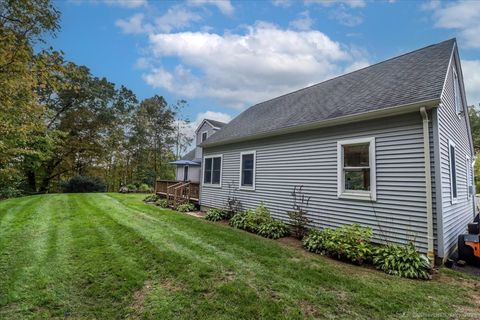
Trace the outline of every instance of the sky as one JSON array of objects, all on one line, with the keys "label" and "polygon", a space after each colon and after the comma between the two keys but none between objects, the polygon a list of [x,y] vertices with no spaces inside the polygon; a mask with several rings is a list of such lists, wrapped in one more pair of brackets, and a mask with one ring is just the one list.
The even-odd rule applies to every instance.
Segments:
[{"label": "sky", "polygon": [[181,99],[187,100],[188,104],[181,115],[189,119],[193,129],[204,117],[227,122],[249,106],[416,49],[457,37],[469,106],[480,102],[480,1],[432,1],[304,0],[241,1],[189,0],[184,2],[151,0],[65,0],[53,2],[61,13],[61,29],[56,36],[48,41],[48,45],[64,52],[67,60],[89,67],[93,75],[106,78],[117,85],[124,85],[135,92],[140,100],[159,94],[172,104]]}]

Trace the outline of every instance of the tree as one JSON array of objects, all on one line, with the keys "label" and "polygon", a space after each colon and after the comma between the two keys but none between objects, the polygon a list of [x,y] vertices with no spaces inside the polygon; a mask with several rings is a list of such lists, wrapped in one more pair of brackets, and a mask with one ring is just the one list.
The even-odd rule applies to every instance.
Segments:
[{"label": "tree", "polygon": [[58,69],[62,54],[50,50],[34,54],[33,44],[39,41],[43,41],[41,37],[44,33],[55,33],[58,29],[59,12],[46,0],[7,0],[0,2],[0,121],[0,184],[0,197],[16,193],[20,187],[22,180],[21,169],[26,156],[42,158],[49,149],[52,141],[44,134],[46,129],[43,121],[44,107],[38,103],[37,89],[45,85],[52,80],[52,74]]}]

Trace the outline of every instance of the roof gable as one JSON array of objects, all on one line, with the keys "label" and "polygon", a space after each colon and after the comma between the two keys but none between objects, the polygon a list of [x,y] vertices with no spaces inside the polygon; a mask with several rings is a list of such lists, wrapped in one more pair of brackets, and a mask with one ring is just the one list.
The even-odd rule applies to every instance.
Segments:
[{"label": "roof gable", "polygon": [[440,98],[450,59],[456,40],[452,39],[420,49],[335,78],[323,82],[255,105],[249,108],[243,112],[206,141],[205,145],[210,145],[227,143],[248,137],[264,133],[272,133],[288,128],[298,127],[333,119],[392,108],[401,105],[409,105],[422,101],[427,101]]}]

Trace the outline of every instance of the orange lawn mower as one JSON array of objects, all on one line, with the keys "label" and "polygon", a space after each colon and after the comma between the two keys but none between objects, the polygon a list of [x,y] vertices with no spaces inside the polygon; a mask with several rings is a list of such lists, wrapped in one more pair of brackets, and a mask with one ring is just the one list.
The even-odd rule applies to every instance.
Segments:
[{"label": "orange lawn mower", "polygon": [[476,221],[468,224],[468,234],[459,235],[458,240],[458,256],[460,260],[463,260],[471,264],[480,265],[480,223],[477,215]]}]

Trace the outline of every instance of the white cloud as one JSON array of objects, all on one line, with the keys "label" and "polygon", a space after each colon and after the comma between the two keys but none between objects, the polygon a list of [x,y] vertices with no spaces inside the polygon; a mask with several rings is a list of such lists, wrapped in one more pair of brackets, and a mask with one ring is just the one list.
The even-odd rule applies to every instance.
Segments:
[{"label": "white cloud", "polygon": [[342,4],[348,6],[352,8],[358,8],[367,6],[365,0],[305,0],[305,4],[320,4],[324,6],[331,6],[337,4]]},{"label": "white cloud", "polygon": [[120,19],[115,22],[115,25],[121,29],[124,33],[131,34],[141,33],[145,32],[145,30],[143,26],[143,20],[144,16],[141,12],[132,16],[128,19]]},{"label": "white cloud", "polygon": [[165,57],[174,57],[180,61],[175,68],[169,69],[159,66],[146,72],[143,77],[148,84],[190,98],[212,98],[228,106],[240,109],[244,107],[321,81],[341,73],[344,69],[339,65],[350,64],[362,59],[356,50],[349,50],[319,31],[302,31],[286,30],[267,23],[259,23],[248,27],[245,34],[226,33],[222,35],[204,32],[154,33],[149,36],[152,60],[160,61]]},{"label": "white cloud", "polygon": [[354,62],[345,68],[344,73],[348,73],[364,68],[369,66],[370,64],[368,61],[364,60],[360,60]]},{"label": "white cloud", "polygon": [[174,6],[169,8],[165,14],[155,19],[155,23],[156,29],[162,32],[170,32],[175,29],[181,29],[189,26],[193,22],[197,22],[201,20],[201,17],[197,14],[188,10],[180,6]]},{"label": "white cloud", "polygon": [[464,41],[467,47],[480,48],[480,1],[460,1],[443,4],[437,1],[433,1],[422,6],[422,9],[434,11],[433,12],[435,24],[433,25],[438,28],[453,29],[458,30],[458,34],[461,40]]},{"label": "white cloud", "polygon": [[296,29],[301,30],[309,30],[313,24],[313,21],[310,16],[309,11],[304,11],[299,14],[299,18],[290,22],[290,26]]},{"label": "white cloud", "polygon": [[346,11],[347,10],[341,9],[337,9],[339,10],[333,10],[330,14],[330,18],[336,20],[341,24],[349,27],[353,27],[358,25],[362,23],[363,22],[363,18],[359,15],[355,15]]},{"label": "white cloud", "polygon": [[474,104],[474,105],[478,106],[480,102],[480,60],[462,60],[462,68],[468,104],[470,105]]},{"label": "white cloud", "polygon": [[291,6],[293,2],[291,1],[293,0],[273,0],[271,1],[274,6],[284,7],[285,8]]},{"label": "white cloud", "polygon": [[147,5],[147,0],[101,0],[105,3],[109,5],[119,6],[129,8],[136,8]]},{"label": "white cloud", "polygon": [[188,0],[188,4],[194,6],[215,5],[223,14],[228,15],[233,15],[233,14],[235,10],[233,6],[230,1],[231,0]]}]

